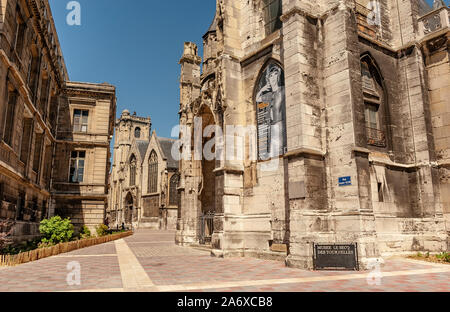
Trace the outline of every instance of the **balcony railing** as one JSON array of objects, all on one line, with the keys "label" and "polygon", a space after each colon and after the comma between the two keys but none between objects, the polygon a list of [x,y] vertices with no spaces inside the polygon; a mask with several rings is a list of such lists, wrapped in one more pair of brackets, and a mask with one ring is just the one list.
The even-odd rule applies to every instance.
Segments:
[{"label": "balcony railing", "polygon": [[419,18],[418,23],[419,21],[419,33],[420,39],[432,33],[440,30],[445,29],[450,27],[450,9],[447,7],[442,7],[428,13],[423,16]]},{"label": "balcony railing", "polygon": [[386,147],[386,136],[384,132],[378,129],[370,128],[366,128],[367,140],[368,145],[380,147]]}]

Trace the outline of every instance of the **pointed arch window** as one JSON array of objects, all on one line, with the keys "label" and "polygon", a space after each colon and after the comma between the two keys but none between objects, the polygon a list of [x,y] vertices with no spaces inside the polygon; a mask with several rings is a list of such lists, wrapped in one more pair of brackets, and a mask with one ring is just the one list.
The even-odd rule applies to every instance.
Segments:
[{"label": "pointed arch window", "polygon": [[380,147],[386,147],[386,135],[384,123],[383,113],[385,110],[385,93],[382,84],[382,79],[377,67],[371,57],[366,55],[361,58],[361,73],[362,81],[363,97],[365,112],[365,121],[367,140],[368,145]]},{"label": "pointed arch window", "polygon": [[148,180],[149,178],[148,187],[148,192],[151,193],[157,193],[158,191],[158,158],[156,152],[153,150],[151,153],[149,160],[149,169]]},{"label": "pointed arch window", "polygon": [[178,190],[177,190],[179,182],[180,179],[178,174],[175,174],[171,177],[169,187],[169,205],[173,206],[177,206],[178,204]]},{"label": "pointed arch window", "polygon": [[130,186],[135,186],[136,184],[136,170],[137,164],[135,155],[132,155],[131,159],[130,157]]},{"label": "pointed arch window", "polygon": [[282,23],[280,18],[282,14],[282,0],[263,0],[263,7],[265,27],[266,36],[270,35],[277,30],[282,28]]},{"label": "pointed arch window", "polygon": [[284,71],[278,63],[270,61],[264,68],[256,85],[255,96],[257,117],[258,151],[258,158],[262,161],[278,157],[284,154],[287,147],[286,132],[286,109],[285,86]]}]

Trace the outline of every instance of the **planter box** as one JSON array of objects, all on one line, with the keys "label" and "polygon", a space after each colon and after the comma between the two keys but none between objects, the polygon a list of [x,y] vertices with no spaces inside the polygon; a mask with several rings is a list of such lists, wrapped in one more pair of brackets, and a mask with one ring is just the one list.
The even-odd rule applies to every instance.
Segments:
[{"label": "planter box", "polygon": [[0,255],[0,266],[14,266],[30,262],[65,253],[84,248],[106,243],[127,237],[133,235],[132,231],[127,232],[115,234],[102,237],[99,237],[64,243],[59,244],[51,247],[38,249],[16,255]]}]

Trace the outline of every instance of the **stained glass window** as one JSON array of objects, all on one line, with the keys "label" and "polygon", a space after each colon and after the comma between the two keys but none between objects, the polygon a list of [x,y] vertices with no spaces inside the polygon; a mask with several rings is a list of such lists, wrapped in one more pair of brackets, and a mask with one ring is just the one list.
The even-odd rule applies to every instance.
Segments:
[{"label": "stained glass window", "polygon": [[148,192],[150,193],[154,193],[158,192],[158,159],[157,155],[155,151],[152,151],[149,161],[149,173],[148,177],[149,181]]},{"label": "stained glass window", "polygon": [[130,186],[135,186],[136,184],[136,158],[133,154],[130,160]]}]

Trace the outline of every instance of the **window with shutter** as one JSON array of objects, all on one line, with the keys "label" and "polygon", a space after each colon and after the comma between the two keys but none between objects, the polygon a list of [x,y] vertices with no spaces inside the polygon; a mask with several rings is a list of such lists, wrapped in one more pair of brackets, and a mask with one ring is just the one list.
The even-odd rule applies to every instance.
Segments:
[{"label": "window with shutter", "polygon": [[75,109],[74,111],[73,124],[73,131],[77,133],[87,133],[88,131],[89,112],[90,111],[86,110]]},{"label": "window with shutter", "polygon": [[8,91],[8,99],[4,132],[3,137],[3,141],[8,145],[12,147],[12,142],[14,126],[15,114],[18,95],[16,90],[12,91]]},{"label": "window with shutter", "polygon": [[86,156],[86,152],[84,151],[74,151],[71,153],[70,166],[70,173],[69,182],[72,183],[82,183],[84,180],[85,160]]},{"label": "window with shutter", "polygon": [[40,170],[41,164],[41,158],[43,141],[44,137],[43,134],[39,133],[36,133],[35,136],[35,145],[33,161],[33,171],[38,174],[36,175],[39,177]]},{"label": "window with shutter", "polygon": [[384,90],[383,90],[381,74],[379,73],[374,61],[368,54],[361,59],[361,73],[363,97],[364,101],[365,117],[367,141],[369,145],[380,147],[386,147],[387,142],[383,124],[383,116],[382,116],[384,101]]},{"label": "window with shutter", "polygon": [[28,164],[29,158],[30,145],[31,141],[32,134],[33,120],[29,118],[25,118],[24,120],[23,118],[23,128],[21,146],[21,150],[20,159],[25,165]]}]

